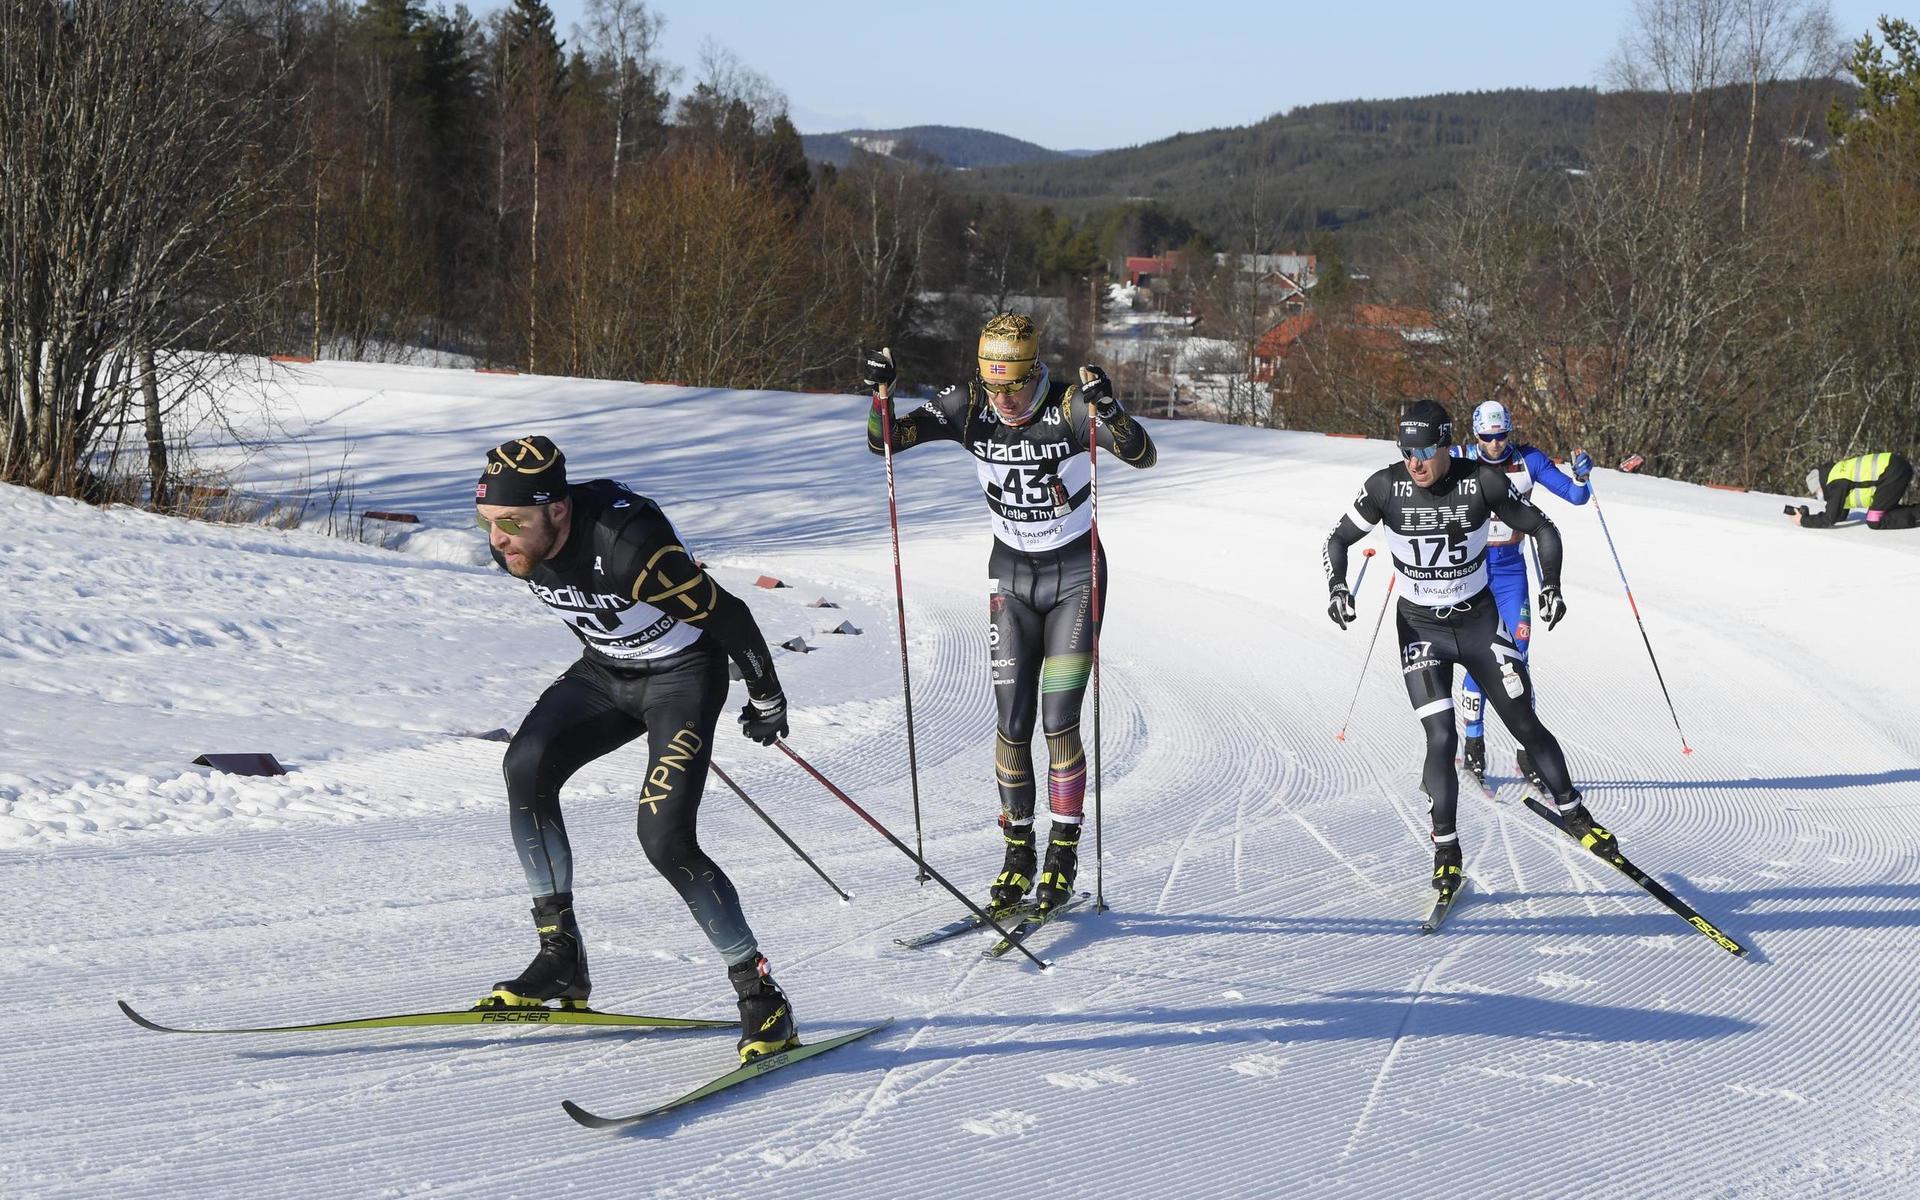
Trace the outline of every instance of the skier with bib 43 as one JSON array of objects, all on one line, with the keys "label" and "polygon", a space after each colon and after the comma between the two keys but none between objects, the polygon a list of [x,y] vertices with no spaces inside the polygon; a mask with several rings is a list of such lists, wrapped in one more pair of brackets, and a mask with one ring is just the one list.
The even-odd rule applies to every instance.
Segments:
[{"label": "skier with bib 43", "polygon": [[[1005,852],[1003,867],[991,886],[988,910],[996,916],[1019,907],[1032,887],[1034,913],[1043,916],[1072,897],[1087,775],[1079,717],[1102,613],[1093,609],[1089,443],[1138,469],[1153,466],[1157,453],[1146,431],[1120,405],[1104,372],[1089,364],[1078,382],[1053,379],[1038,355],[1038,334],[1030,317],[1010,312],[993,316],[978,338],[976,377],[895,418],[891,406],[897,367],[885,350],[865,356],[864,380],[874,395],[866,435],[872,453],[884,454],[883,429],[890,429],[895,453],[932,441],[958,441],[973,457],[996,539],[991,556],[988,642],[998,719],[995,760]],[[1038,861],[1033,832],[1036,789],[1031,747],[1037,705],[1048,747],[1051,829],[1043,863]],[[1098,595],[1103,608],[1108,593],[1104,547],[1099,562]]]}]

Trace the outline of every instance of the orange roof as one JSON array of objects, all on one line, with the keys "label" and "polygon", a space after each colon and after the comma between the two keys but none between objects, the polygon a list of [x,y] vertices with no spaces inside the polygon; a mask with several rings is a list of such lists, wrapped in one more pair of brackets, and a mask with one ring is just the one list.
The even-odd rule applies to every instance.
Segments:
[{"label": "orange roof", "polygon": [[1254,348],[1254,354],[1259,357],[1284,357],[1296,342],[1306,335],[1318,322],[1314,314],[1309,311],[1289,316],[1264,333],[1257,341]]},{"label": "orange roof", "polygon": [[1353,324],[1378,328],[1413,329],[1426,329],[1434,327],[1434,318],[1430,311],[1410,306],[1365,303],[1354,305],[1351,311]]}]

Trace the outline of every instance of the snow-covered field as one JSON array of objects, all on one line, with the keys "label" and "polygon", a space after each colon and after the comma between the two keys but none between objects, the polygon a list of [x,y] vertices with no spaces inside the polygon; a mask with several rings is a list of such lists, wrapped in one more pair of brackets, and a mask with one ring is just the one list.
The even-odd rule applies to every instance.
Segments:
[{"label": "snow-covered field", "polygon": [[[1053,971],[891,944],[957,914],[957,904],[785,759],[724,730],[717,760],[856,896],[844,906],[727,792],[709,788],[702,837],[740,883],[749,913],[810,1037],[896,1017],[889,1032],[624,1136],[577,1128],[558,1101],[622,1113],[671,1096],[729,1066],[732,1034],[446,1029],[288,1036],[168,1037],[129,1024],[116,997],[172,1024],[255,1024],[464,1005],[525,963],[533,945],[490,729],[511,728],[576,645],[519,584],[482,565],[470,489],[488,445],[542,431],[567,450],[575,478],[610,474],[655,497],[777,642],[799,635],[820,649],[778,661],[796,712],[791,744],[905,836],[912,837],[882,469],[863,447],[864,401],[328,363],[273,371],[245,422],[280,439],[239,468],[254,491],[293,489],[346,460],[359,506],[417,512],[424,525],[395,550],[255,527],[198,525],[0,490],[0,882],[11,932],[0,946],[0,1192],[3,1196],[776,1196],[1915,1197],[1920,1181],[1920,673],[1911,641],[1920,534],[1796,530],[1772,499],[1600,472],[1597,486],[1695,754],[1682,756],[1594,514],[1545,502],[1567,536],[1569,619],[1534,642],[1542,705],[1593,805],[1638,861],[1756,950],[1733,959],[1523,809],[1510,779],[1499,804],[1462,794],[1470,894],[1438,937],[1415,935],[1429,867],[1415,725],[1382,636],[1345,744],[1335,741],[1387,578],[1378,559],[1344,635],[1325,620],[1319,543],[1385,445],[1188,423],[1153,423],[1163,465],[1140,475],[1103,460],[1102,530],[1115,571],[1104,661],[1105,913],[1047,931]],[[944,444],[899,459],[921,784],[929,860],[977,895],[998,865],[983,597],[988,532],[964,454]],[[637,749],[586,768],[566,793],[599,1007],[730,1018],[721,965],[632,840]],[[204,751],[272,751],[291,769],[277,779],[223,777],[186,764]]]}]

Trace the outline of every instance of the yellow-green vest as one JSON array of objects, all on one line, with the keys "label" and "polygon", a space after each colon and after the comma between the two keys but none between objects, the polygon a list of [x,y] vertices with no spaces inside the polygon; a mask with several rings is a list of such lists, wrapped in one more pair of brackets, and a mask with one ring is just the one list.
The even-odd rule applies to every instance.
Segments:
[{"label": "yellow-green vest", "polygon": [[1862,485],[1850,491],[1845,501],[1849,509],[1869,509],[1876,483],[1885,472],[1892,456],[1889,452],[1863,455],[1834,463],[1827,472],[1826,483],[1846,481]]}]

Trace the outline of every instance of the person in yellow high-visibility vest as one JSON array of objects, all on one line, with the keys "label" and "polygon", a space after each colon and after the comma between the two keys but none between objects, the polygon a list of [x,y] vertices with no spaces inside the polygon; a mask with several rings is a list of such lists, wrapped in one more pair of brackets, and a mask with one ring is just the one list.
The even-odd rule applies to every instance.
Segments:
[{"label": "person in yellow high-visibility vest", "polygon": [[1899,504],[1913,478],[1913,468],[1907,457],[1895,451],[1866,454],[1822,465],[1809,472],[1807,481],[1811,495],[1824,501],[1824,512],[1811,513],[1806,505],[1785,507],[1787,515],[1798,525],[1808,528],[1828,528],[1845,519],[1850,509],[1865,509],[1868,528],[1892,530],[1920,526],[1920,506]]}]

